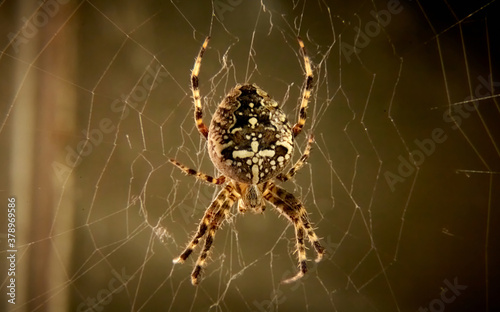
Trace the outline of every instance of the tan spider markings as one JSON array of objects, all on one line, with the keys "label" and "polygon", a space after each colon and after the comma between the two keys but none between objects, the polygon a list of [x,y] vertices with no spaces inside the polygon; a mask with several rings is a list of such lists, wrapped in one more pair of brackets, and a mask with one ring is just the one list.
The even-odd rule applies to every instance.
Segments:
[{"label": "tan spider markings", "polygon": [[295,196],[274,183],[275,179],[285,182],[292,178],[308,159],[314,139],[310,134],[304,154],[287,172],[285,168],[290,163],[294,145],[294,139],[302,130],[306,120],[306,112],[313,84],[313,74],[303,41],[297,38],[304,61],[306,76],[296,124],[292,127],[288,122],[287,117],[274,100],[263,90],[254,84],[238,84],[228,94],[218,107],[208,127],[204,124],[198,79],[202,58],[208,46],[209,37],[207,37],[201,48],[192,71],[191,82],[194,105],[194,116],[198,131],[208,141],[207,146],[212,163],[222,175],[215,178],[187,167],[173,159],[169,161],[184,172],[212,185],[225,185],[205,212],[197,231],[184,251],[173,262],[182,263],[187,259],[202,238],[206,235],[203,248],[197,260],[191,276],[193,286],[198,284],[217,231],[233,204],[237,201],[241,214],[249,209],[254,212],[264,212],[266,200],[293,224],[295,232],[299,271],[296,275],[282,282],[289,283],[300,279],[307,271],[306,258],[305,235],[317,253],[316,261],[320,261],[325,253],[314,231],[304,206]]}]

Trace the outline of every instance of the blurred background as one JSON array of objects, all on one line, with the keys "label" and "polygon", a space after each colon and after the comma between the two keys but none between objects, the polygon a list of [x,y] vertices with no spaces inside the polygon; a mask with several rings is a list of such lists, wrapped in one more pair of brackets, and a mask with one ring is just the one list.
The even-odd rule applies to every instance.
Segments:
[{"label": "blurred background", "polygon": [[[0,224],[2,290],[8,287],[7,198],[16,197],[16,305],[2,294],[1,311],[411,311],[493,311],[498,308],[499,268],[500,107],[498,101],[499,1],[476,1],[461,5],[450,1],[246,1],[242,0],[184,1],[5,1],[0,1],[0,113],[0,196],[3,208]],[[293,227],[269,205],[263,215],[233,211],[217,234],[203,280],[197,288],[190,284],[190,274],[201,247],[182,265],[172,263],[190,240],[204,212],[220,189],[185,176],[167,161],[172,157],[192,168],[217,176],[193,120],[193,106],[189,84],[191,70],[205,36],[212,38],[203,59],[200,78],[205,124],[226,93],[238,82],[256,83],[278,101],[294,123],[305,73],[296,38],[302,36],[314,68],[315,82],[305,130],[297,139],[294,160],[299,158],[309,131],[317,138],[309,162],[292,180],[281,185],[303,200],[327,253],[321,263],[308,262],[309,273],[295,284],[283,285],[279,282],[297,271]],[[308,259],[314,259],[314,249],[308,248]]]}]

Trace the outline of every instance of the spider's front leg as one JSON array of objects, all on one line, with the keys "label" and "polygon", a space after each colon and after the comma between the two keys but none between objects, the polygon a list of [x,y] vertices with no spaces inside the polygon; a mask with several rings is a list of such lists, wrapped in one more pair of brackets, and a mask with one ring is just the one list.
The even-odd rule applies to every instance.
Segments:
[{"label": "spider's front leg", "polygon": [[208,230],[203,249],[196,262],[196,264],[191,275],[191,280],[193,285],[198,285],[202,270],[206,263],[216,232],[228,211],[237,199],[238,199],[239,195],[231,184],[228,184],[225,188],[221,190],[216,198],[205,212],[204,216],[199,225],[198,230],[193,238],[181,255],[173,260],[174,263],[183,263],[189,256],[193,252],[194,248],[198,245],[199,241],[205,234]]},{"label": "spider's front leg", "polygon": [[281,282],[284,283],[291,283],[301,278],[307,271],[305,246],[304,241],[304,233],[306,233],[311,244],[316,251],[317,255],[316,262],[318,262],[322,259],[324,252],[324,247],[319,243],[319,239],[315,233],[309,220],[304,206],[294,195],[279,187],[271,183],[267,188],[263,195],[265,199],[269,201],[272,205],[294,225],[296,238],[296,246],[298,254],[299,272],[294,276]]}]

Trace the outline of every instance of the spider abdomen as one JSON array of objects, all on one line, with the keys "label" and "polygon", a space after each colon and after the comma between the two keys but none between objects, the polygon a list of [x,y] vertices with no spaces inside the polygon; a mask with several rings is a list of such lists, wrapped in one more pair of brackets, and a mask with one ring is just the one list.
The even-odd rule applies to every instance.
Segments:
[{"label": "spider abdomen", "polygon": [[275,177],[282,171],[291,159],[293,151],[293,133],[285,114],[279,107],[277,102],[272,99],[267,93],[254,84],[237,84],[218,107],[211,121],[208,137],[208,148],[210,157],[213,163],[222,174],[238,182],[257,185]]}]

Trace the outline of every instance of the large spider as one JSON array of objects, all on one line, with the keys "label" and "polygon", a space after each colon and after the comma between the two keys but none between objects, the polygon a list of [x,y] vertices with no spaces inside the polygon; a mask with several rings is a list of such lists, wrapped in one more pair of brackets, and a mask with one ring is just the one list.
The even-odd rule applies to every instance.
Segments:
[{"label": "large spider", "polygon": [[191,275],[193,285],[197,285],[210,250],[217,230],[237,199],[239,210],[243,214],[248,208],[254,212],[263,212],[265,208],[265,199],[269,202],[294,225],[299,266],[299,272],[294,276],[282,282],[289,283],[300,279],[307,271],[304,238],[306,234],[317,254],[316,263],[322,259],[324,249],[315,233],[302,203],[292,194],[275,184],[273,180],[288,181],[302,167],[308,158],[314,138],[310,136],[304,153],[288,172],[284,173],[285,168],[291,160],[294,147],[294,138],[301,132],[306,120],[306,111],[313,84],[313,75],[309,59],[302,40],[298,38],[305,66],[306,75],[297,123],[291,128],[286,116],[275,101],[264,91],[255,84],[237,84],[228,94],[218,107],[212,118],[209,129],[203,122],[198,77],[202,59],[210,38],[206,37],[194,65],[191,77],[192,93],[195,107],[194,116],[197,127],[201,135],[208,140],[207,145],[211,161],[222,174],[215,178],[187,167],[173,159],[169,160],[184,172],[206,182],[216,185],[226,184],[206,211],[192,240],[180,256],[173,260],[174,263],[182,263],[188,258],[203,236],[207,234],[203,248]]}]

